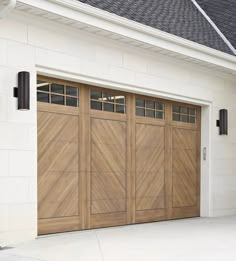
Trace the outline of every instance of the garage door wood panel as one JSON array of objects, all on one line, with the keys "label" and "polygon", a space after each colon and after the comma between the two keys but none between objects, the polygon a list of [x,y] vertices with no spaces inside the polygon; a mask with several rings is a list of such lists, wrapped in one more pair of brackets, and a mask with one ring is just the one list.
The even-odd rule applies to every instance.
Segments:
[{"label": "garage door wood panel", "polygon": [[164,139],[165,141],[164,127],[155,126],[151,125],[137,124],[136,127],[136,210],[143,210],[163,208],[165,207],[165,191],[164,168]]},{"label": "garage door wood panel", "polygon": [[[126,123],[124,122],[112,120],[98,119],[91,119],[91,171],[91,215],[96,214],[104,214],[126,212]],[[104,220],[104,215],[100,217]],[[97,223],[99,219],[97,215]]]},{"label": "garage door wood panel", "polygon": [[[39,228],[42,234],[44,231],[43,227],[53,223],[54,221],[58,224],[55,227],[61,232],[71,230],[71,219],[66,217],[73,217],[79,215],[79,141],[78,137],[79,129],[79,120],[78,116],[62,114],[58,114],[53,112],[40,111],[40,105],[39,103],[38,118],[38,216],[41,221],[39,224]],[[77,221],[73,226],[77,229],[79,228]],[[51,230],[55,232],[55,228]]]},{"label": "garage door wood panel", "polygon": [[196,176],[196,154],[195,150],[177,149],[173,149],[173,207],[181,207],[192,206],[196,204],[196,181],[197,183]]},{"label": "garage door wood panel", "polygon": [[[68,107],[66,101],[62,105],[38,102],[38,233],[43,234],[93,228],[121,225],[179,218],[200,216],[200,108],[196,106],[120,92],[93,87],[40,76],[39,79],[64,85],[79,88],[79,107]],[[90,109],[90,92],[95,89],[106,93],[97,99],[95,92],[92,100],[103,105],[100,110]],[[125,95],[125,113],[115,112],[117,105]],[[104,110],[104,103],[114,104],[114,112]],[[138,107],[139,116],[135,114]],[[44,90],[40,89],[41,97]]]},{"label": "garage door wood panel", "polygon": [[39,206],[39,218],[47,218],[62,217],[78,215],[79,214],[78,203],[78,178],[75,172],[51,172],[49,171],[44,177],[39,180],[39,186],[44,188],[40,190],[41,192],[39,198],[40,205]]},{"label": "garage door wood panel", "polygon": [[127,224],[127,214],[124,212],[116,212],[118,213],[113,213],[95,214],[90,216],[90,224],[89,228],[98,228],[114,226],[125,225]]},{"label": "garage door wood panel", "polygon": [[78,216],[73,216],[71,217],[55,218],[43,219],[39,219],[38,222],[38,233],[39,235],[43,235],[53,233],[65,232],[74,231],[81,229],[80,222],[80,217]]},{"label": "garage door wood panel", "polygon": [[177,127],[179,128],[173,128],[173,133],[172,140],[173,144],[172,155],[172,165],[173,187],[173,217],[178,217],[199,216],[199,182],[200,184],[199,175],[199,167],[198,169],[199,161],[199,132],[195,130],[188,129],[184,129]]}]

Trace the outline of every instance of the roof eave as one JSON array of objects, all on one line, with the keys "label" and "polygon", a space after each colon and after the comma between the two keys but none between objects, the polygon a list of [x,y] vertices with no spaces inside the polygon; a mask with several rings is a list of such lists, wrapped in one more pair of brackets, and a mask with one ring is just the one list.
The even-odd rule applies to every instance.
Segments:
[{"label": "roof eave", "polygon": [[109,32],[129,38],[158,47],[171,52],[180,54],[190,58],[202,61],[231,70],[231,71],[236,72],[236,56],[225,53],[185,39],[150,27],[127,19],[90,6],[82,3],[76,0],[40,0],[42,1],[34,0],[17,0],[17,2],[23,4],[46,11],[53,14],[66,18]]}]

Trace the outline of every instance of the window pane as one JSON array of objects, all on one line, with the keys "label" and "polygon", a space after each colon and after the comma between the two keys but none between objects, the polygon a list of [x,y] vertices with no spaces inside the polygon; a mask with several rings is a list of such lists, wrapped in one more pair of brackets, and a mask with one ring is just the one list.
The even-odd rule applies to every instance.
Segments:
[{"label": "window pane", "polygon": [[185,115],[180,115],[180,121],[183,122],[189,122],[189,116]]},{"label": "window pane", "polygon": [[125,106],[123,105],[116,105],[116,112],[119,113],[125,113]]},{"label": "window pane", "polygon": [[196,122],[196,118],[191,116],[190,115],[189,122],[195,124]]},{"label": "window pane", "polygon": [[164,113],[162,112],[156,111],[156,118],[160,119],[164,119]]},{"label": "window pane", "polygon": [[78,88],[67,86],[66,87],[66,95],[74,96],[78,96]]},{"label": "window pane", "polygon": [[64,105],[64,96],[55,95],[51,95],[51,103],[57,104]]},{"label": "window pane", "polygon": [[66,105],[69,106],[77,107],[77,98],[66,97]]},{"label": "window pane", "polygon": [[156,110],[164,110],[164,104],[159,102],[156,102]]},{"label": "window pane", "polygon": [[101,100],[102,96],[102,92],[94,90],[91,90],[91,99],[97,100]]},{"label": "window pane", "polygon": [[116,99],[116,103],[125,104],[125,96],[117,96],[115,97]]},{"label": "window pane", "polygon": [[45,93],[42,93],[38,92],[37,95],[37,101],[42,102],[49,103],[49,94]]},{"label": "window pane", "polygon": [[113,97],[115,96],[109,93],[103,93],[103,101],[107,101],[114,102],[115,97]]},{"label": "window pane", "polygon": [[155,118],[155,111],[153,110],[148,110],[147,108],[146,113],[146,117],[150,117]]},{"label": "window pane", "polygon": [[155,108],[155,102],[147,100],[146,101],[146,108],[156,109]]},{"label": "window pane", "polygon": [[195,116],[196,114],[196,109],[192,108],[189,108],[189,114]]},{"label": "window pane", "polygon": [[173,114],[173,120],[176,121],[180,121],[180,115],[178,114]]},{"label": "window pane", "polygon": [[37,89],[43,91],[49,92],[49,83],[47,82],[38,80],[37,83]]},{"label": "window pane", "polygon": [[185,107],[180,107],[180,113],[185,114],[189,114],[189,109]]},{"label": "window pane", "polygon": [[64,85],[52,83],[51,86],[51,92],[57,93],[64,94]]},{"label": "window pane", "polygon": [[102,110],[102,103],[100,102],[95,101],[91,101],[91,109],[98,110]]},{"label": "window pane", "polygon": [[178,113],[180,112],[180,107],[179,106],[175,106],[174,104],[173,108],[173,112]]},{"label": "window pane", "polygon": [[108,103],[103,103],[104,109],[104,111],[114,112],[114,104]]},{"label": "window pane", "polygon": [[143,99],[136,99],[136,106],[141,107],[145,107],[145,100]]},{"label": "window pane", "polygon": [[141,116],[145,116],[145,109],[137,108],[136,109],[136,115]]}]

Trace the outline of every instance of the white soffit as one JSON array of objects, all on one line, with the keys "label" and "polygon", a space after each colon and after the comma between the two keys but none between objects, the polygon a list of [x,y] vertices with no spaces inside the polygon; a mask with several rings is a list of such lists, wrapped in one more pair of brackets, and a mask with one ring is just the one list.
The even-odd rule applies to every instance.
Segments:
[{"label": "white soffit", "polygon": [[81,3],[76,0],[17,0],[16,10],[22,11],[30,14],[48,19],[65,25],[109,38],[153,52],[157,52],[169,56],[173,57],[193,63],[199,64],[206,67],[211,68],[230,74],[236,75],[236,56],[230,55],[170,34],[115,15]]}]

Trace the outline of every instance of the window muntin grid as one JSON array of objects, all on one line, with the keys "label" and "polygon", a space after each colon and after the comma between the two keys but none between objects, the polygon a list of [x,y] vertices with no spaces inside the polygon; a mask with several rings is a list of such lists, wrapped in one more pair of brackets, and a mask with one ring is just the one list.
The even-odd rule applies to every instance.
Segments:
[{"label": "window muntin grid", "polygon": [[111,92],[103,91],[92,89],[90,93],[90,105],[91,109],[118,113],[125,114],[126,112],[126,98],[124,95],[116,94],[115,94]]},{"label": "window muntin grid", "polygon": [[196,108],[186,107],[177,105],[173,105],[172,110],[172,119],[173,121],[177,121],[187,123],[196,124],[197,120],[197,112]]},{"label": "window muntin grid", "polygon": [[140,98],[136,98],[136,115],[139,116],[147,117],[151,118],[164,119],[165,117],[165,104],[161,102],[157,101],[149,100]]},{"label": "window muntin grid", "polygon": [[37,80],[37,101],[47,103],[61,105],[73,107],[79,107],[79,89],[76,87],[59,83],[52,82],[41,80]]}]

